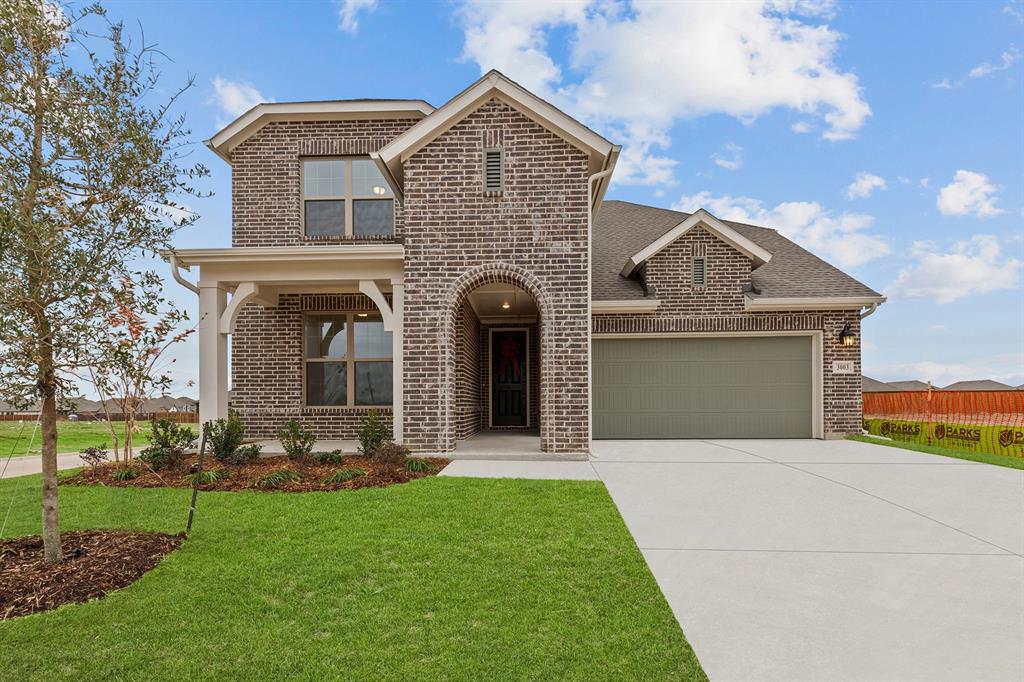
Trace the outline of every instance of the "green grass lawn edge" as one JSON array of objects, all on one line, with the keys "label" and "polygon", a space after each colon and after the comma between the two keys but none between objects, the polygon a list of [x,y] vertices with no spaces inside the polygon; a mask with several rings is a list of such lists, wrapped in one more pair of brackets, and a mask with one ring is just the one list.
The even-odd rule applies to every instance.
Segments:
[{"label": "green grass lawn edge", "polygon": [[1024,470],[1024,458],[1017,458],[1008,456],[957,450],[953,449],[934,446],[913,442],[891,440],[874,436],[860,435],[850,435],[846,439],[855,441],[880,445],[975,462],[1000,466],[1013,469]]}]

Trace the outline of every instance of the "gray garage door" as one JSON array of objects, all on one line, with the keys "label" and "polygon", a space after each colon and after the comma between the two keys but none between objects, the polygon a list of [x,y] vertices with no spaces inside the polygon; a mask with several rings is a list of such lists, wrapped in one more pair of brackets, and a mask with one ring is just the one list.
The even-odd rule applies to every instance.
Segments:
[{"label": "gray garage door", "polygon": [[792,337],[593,339],[594,439],[669,438],[803,438],[812,436],[812,342],[809,336]]}]

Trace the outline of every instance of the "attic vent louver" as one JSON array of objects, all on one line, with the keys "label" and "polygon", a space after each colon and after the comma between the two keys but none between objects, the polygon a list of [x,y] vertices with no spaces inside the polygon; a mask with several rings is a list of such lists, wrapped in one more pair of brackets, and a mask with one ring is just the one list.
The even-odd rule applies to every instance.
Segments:
[{"label": "attic vent louver", "polygon": [[696,257],[692,259],[692,285],[698,287],[702,287],[706,285],[706,259],[703,257]]},{"label": "attic vent louver", "polygon": [[503,191],[503,149],[484,149],[484,172],[483,183],[485,192],[499,192]]}]

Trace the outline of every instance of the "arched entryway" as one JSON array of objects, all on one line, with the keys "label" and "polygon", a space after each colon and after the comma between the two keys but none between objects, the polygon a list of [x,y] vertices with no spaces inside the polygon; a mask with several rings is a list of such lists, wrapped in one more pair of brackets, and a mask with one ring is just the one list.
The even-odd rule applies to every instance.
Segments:
[{"label": "arched entryway", "polygon": [[486,451],[548,451],[550,430],[547,418],[545,343],[545,322],[549,317],[547,301],[539,284],[528,272],[514,266],[495,264],[478,268],[464,274],[450,289],[449,306],[443,326],[445,339],[443,344],[445,395],[449,396],[444,427],[448,451],[463,441],[463,448],[480,446]]}]

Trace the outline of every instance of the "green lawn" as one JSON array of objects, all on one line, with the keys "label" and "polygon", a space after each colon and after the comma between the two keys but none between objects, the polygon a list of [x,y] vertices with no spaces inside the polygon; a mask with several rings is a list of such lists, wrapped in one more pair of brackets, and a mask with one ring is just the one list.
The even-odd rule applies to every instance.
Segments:
[{"label": "green lawn", "polygon": [[[77,452],[86,447],[106,444],[109,448],[111,441],[109,429],[105,421],[84,422],[76,422],[58,421],[58,452]],[[0,457],[7,458],[13,452],[14,456],[40,453],[41,434],[34,420],[26,420],[23,424],[16,422],[0,422]],[[150,430],[148,421],[138,423],[140,430],[134,434],[134,445],[147,444]],[[123,445],[124,423],[117,423],[120,438]],[[198,425],[192,425],[192,430],[198,432]]]},{"label": "green lawn", "polygon": [[[550,679],[705,680],[705,676],[602,483],[430,478],[389,488],[329,493],[200,493],[196,526],[184,546],[134,585],[96,601],[0,623],[4,654],[3,677],[10,679],[384,679],[413,680]],[[183,529],[189,490],[61,487],[62,521],[65,528],[130,527],[170,532]],[[39,477],[23,477],[5,537],[39,532]],[[6,507],[19,479],[0,480],[0,506]]]},{"label": "green lawn", "polygon": [[1024,458],[1020,458],[1003,455],[990,454],[946,448],[908,441],[900,441],[862,435],[853,435],[846,438],[856,441],[875,444],[965,460],[978,462],[1018,469],[1024,469]]}]

